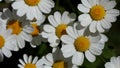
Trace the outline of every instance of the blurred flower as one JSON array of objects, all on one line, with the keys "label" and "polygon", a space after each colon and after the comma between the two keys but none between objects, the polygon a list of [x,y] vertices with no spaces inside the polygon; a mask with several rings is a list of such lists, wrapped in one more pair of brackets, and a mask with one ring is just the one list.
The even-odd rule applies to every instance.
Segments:
[{"label": "blurred flower", "polygon": [[30,43],[33,48],[34,48],[38,45],[40,45],[43,40],[44,43],[45,39],[41,36],[41,32],[43,31],[43,25],[42,24],[45,20],[45,15],[42,20],[38,20],[34,22],[30,22],[30,23],[33,28],[33,32],[32,30],[31,34],[33,38],[31,42]]},{"label": "blurred flower", "polygon": [[110,62],[108,62],[105,64],[105,68],[120,68],[120,56],[116,57],[111,57]]},{"label": "blurred flower", "polygon": [[90,32],[95,33],[96,31],[100,32],[100,33],[105,31],[105,30],[110,28],[112,26],[111,23],[111,22],[115,22],[116,20],[116,15],[117,17],[120,13],[118,12],[120,11],[116,9],[112,9],[116,6],[116,2],[115,1],[103,0],[81,0],[82,4],[78,4],[78,7],[79,11],[83,12],[84,14],[79,15],[78,20],[79,20],[81,25],[85,27],[89,27]]},{"label": "blurred flower", "polygon": [[40,63],[37,61],[39,61],[37,56],[33,58],[35,59],[32,60],[32,56],[31,55],[29,56],[26,55],[28,54],[24,54],[23,57],[24,60],[19,59],[19,62],[22,64],[18,64],[18,67],[21,68],[43,68],[42,64],[41,66]]},{"label": "blurred flower", "polygon": [[[14,45],[15,45],[14,41],[15,37],[16,36],[12,35],[11,36],[12,30],[7,30],[2,27],[0,27],[0,62],[2,62],[4,58],[4,56],[2,55],[4,55],[8,58],[10,58],[12,55],[11,51],[14,51],[15,47]],[[2,21],[2,23],[3,23],[3,22]]]},{"label": "blurred flower", "polygon": [[75,23],[74,27],[70,26],[69,25],[66,29],[66,31],[68,35],[63,35],[61,38],[61,39],[64,44],[61,49],[65,58],[73,56],[72,57],[72,63],[76,65],[82,65],[84,60],[84,54],[88,61],[93,62],[96,60],[95,54],[96,55],[100,55],[102,52],[102,48],[103,50],[106,40],[107,42],[107,37],[105,35],[101,34],[99,36],[99,34],[96,36],[90,36],[92,35],[86,36],[84,34],[84,29],[78,30],[80,31],[76,30],[75,26],[76,28],[76,24]]},{"label": "blurred flower", "polygon": [[57,50],[53,53],[48,53],[45,57],[44,55],[40,61],[42,62],[42,65],[44,65],[44,68],[79,68],[77,66],[72,64],[71,57],[69,58],[64,58],[64,57],[60,49],[58,47]]},{"label": "blurred flower", "polygon": [[18,16],[22,16],[26,14],[27,18],[27,19],[32,20],[35,18],[35,19],[40,20],[41,20],[43,16],[42,12],[47,14],[50,13],[52,7],[53,8],[54,7],[54,3],[53,0],[15,0],[17,1],[13,2],[12,6],[14,10],[15,8],[17,10],[17,14]]},{"label": "blurred flower", "polygon": [[33,30],[31,26],[30,27],[30,23],[27,19],[26,21],[26,17],[24,16],[21,17],[17,16],[15,10],[14,12],[14,9],[12,13],[9,9],[3,9],[3,14],[1,16],[2,19],[0,20],[4,22],[1,24],[5,27],[4,28],[8,29],[12,29],[12,34],[16,36],[16,39],[13,41],[17,43],[16,46],[17,44],[16,51],[20,50],[18,49],[20,48],[24,48],[25,46],[25,41],[31,42],[32,38],[31,34],[30,34]]},{"label": "blurred flower", "polygon": [[49,43],[50,43],[50,46],[54,48],[57,47],[60,42],[60,39],[62,35],[66,34],[66,29],[69,24],[73,21],[76,20],[69,17],[69,12],[65,11],[61,16],[60,12],[55,12],[54,15],[52,15],[48,16],[48,21],[49,19],[50,24],[45,24],[43,28],[44,32],[42,32],[42,36],[45,38],[47,38]]}]

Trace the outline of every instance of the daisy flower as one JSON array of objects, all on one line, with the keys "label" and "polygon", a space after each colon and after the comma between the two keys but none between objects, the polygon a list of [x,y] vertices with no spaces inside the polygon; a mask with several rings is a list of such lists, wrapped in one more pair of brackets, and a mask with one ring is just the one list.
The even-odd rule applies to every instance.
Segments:
[{"label": "daisy flower", "polygon": [[116,57],[111,57],[110,62],[108,62],[105,64],[105,68],[120,68],[120,56]]},{"label": "daisy flower", "polygon": [[44,38],[42,38],[41,33],[43,29],[41,28],[43,28],[42,24],[45,20],[45,15],[42,20],[38,20],[34,22],[30,22],[30,23],[33,28],[33,32],[32,30],[31,34],[33,38],[31,42],[30,43],[33,48],[34,48],[38,45],[40,45],[43,40],[44,42]]},{"label": "daisy flower", "polygon": [[14,42],[15,36],[11,34],[12,32],[12,30],[7,30],[2,27],[0,27],[0,61],[1,63],[4,59],[4,55],[3,57],[4,54],[7,58],[10,58],[12,55],[11,51],[14,51],[15,47],[14,48],[15,43]]},{"label": "daisy flower", "polygon": [[43,65],[42,67],[38,61],[39,61],[39,60],[37,56],[33,58],[35,59],[32,60],[32,56],[30,55],[29,57],[26,53],[25,55],[24,53],[23,58],[25,60],[19,59],[19,62],[22,64],[18,64],[18,67],[21,68],[43,68]]},{"label": "daisy flower", "polygon": [[103,0],[81,0],[82,4],[78,4],[78,7],[77,7],[79,10],[80,11],[84,13],[84,14],[79,15],[78,19],[81,23],[80,24],[85,27],[88,27],[90,32],[95,33],[97,31],[101,33],[106,31],[104,30],[106,30],[110,29],[111,25],[111,22],[115,22],[117,18],[116,18],[119,14],[119,10],[113,8],[116,6],[116,2],[115,1]]},{"label": "daisy flower", "polygon": [[42,68],[79,68],[77,66],[72,64],[71,60],[71,56],[70,58],[64,58],[60,49],[58,47],[57,50],[53,53],[49,53],[45,56],[43,56],[41,60],[38,62],[42,62],[43,63],[41,64],[45,66]]},{"label": "daisy flower", "polygon": [[53,13],[55,14],[53,15],[48,16],[48,21],[49,19],[50,24],[45,24],[43,28],[44,31],[41,33],[43,37],[48,39],[48,43],[49,42],[51,47],[57,47],[60,41],[61,36],[65,34],[66,34],[66,28],[71,22],[75,20],[76,19],[70,18],[70,17],[68,12],[66,10],[61,16],[60,12],[56,11],[58,12]]},{"label": "daisy flower", "polygon": [[69,25],[67,29],[66,27],[66,31],[68,35],[63,35],[61,38],[61,39],[64,44],[61,49],[65,58],[73,56],[72,57],[72,63],[76,65],[82,65],[83,61],[84,61],[84,57],[86,57],[87,60],[91,62],[94,62],[96,58],[95,55],[100,55],[102,52],[102,48],[103,50],[106,40],[107,42],[107,37],[105,35],[101,34],[97,36],[90,36],[92,35],[86,36],[84,34],[84,29],[78,30],[80,31],[76,30],[75,26],[76,28],[76,24],[75,23],[74,27],[70,26]]},{"label": "daisy flower", "polygon": [[55,7],[54,6],[54,4],[53,0],[15,0],[17,1],[13,2],[12,6],[14,10],[15,8],[17,10],[17,14],[18,16],[22,16],[26,14],[27,18],[28,19],[32,20],[32,19],[36,18],[34,19],[41,20],[43,15],[42,13],[46,13],[47,14],[51,12],[51,8]]},{"label": "daisy flower", "polygon": [[16,48],[16,50],[17,52],[20,47],[21,49],[25,47],[25,41],[31,42],[32,38],[31,34],[30,34],[33,30],[34,29],[30,26],[30,22],[28,20],[27,21],[25,16],[21,17],[17,16],[15,11],[11,12],[9,9],[5,9],[4,8],[3,13],[1,16],[2,20],[1,18],[2,24],[4,27],[4,28],[8,29],[12,29],[12,35],[15,35],[16,37],[17,38],[13,41],[17,43]]}]

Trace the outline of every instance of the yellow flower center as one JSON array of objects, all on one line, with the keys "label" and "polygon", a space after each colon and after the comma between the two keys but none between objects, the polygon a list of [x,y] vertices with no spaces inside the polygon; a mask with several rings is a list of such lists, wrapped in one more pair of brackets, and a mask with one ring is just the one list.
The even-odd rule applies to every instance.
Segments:
[{"label": "yellow flower center", "polygon": [[93,20],[100,20],[104,18],[106,13],[106,12],[103,6],[99,5],[96,5],[92,7],[90,11],[90,14]]},{"label": "yellow flower center", "polygon": [[24,68],[37,68],[35,64],[34,64],[29,63],[25,65]]},{"label": "yellow flower center", "polygon": [[5,40],[3,37],[3,36],[0,35],[0,48],[2,48],[4,46]]},{"label": "yellow flower center", "polygon": [[34,6],[39,5],[37,4],[41,1],[39,0],[24,0],[26,4],[30,6]]},{"label": "yellow flower center", "polygon": [[83,52],[89,49],[90,43],[89,39],[88,38],[84,36],[81,36],[77,38],[74,43],[75,47],[77,51]]},{"label": "yellow flower center", "polygon": [[32,36],[36,36],[39,35],[40,31],[37,24],[33,23],[31,24],[34,30],[33,31],[31,34]]},{"label": "yellow flower center", "polygon": [[59,38],[63,35],[67,34],[66,31],[67,25],[65,24],[61,24],[57,26],[56,29],[56,34],[58,38],[59,36]]},{"label": "yellow flower center", "polygon": [[21,28],[20,24],[18,20],[16,21],[10,21],[7,26],[8,29],[12,29],[12,34],[16,34],[16,35],[20,34],[21,30],[22,32],[22,26]]},{"label": "yellow flower center", "polygon": [[53,68],[67,68],[64,61],[60,61],[56,62],[53,64]]}]

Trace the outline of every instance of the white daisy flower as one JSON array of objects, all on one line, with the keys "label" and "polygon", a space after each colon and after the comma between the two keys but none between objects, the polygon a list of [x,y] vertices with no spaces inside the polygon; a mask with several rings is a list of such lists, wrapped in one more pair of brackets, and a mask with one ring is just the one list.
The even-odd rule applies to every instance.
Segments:
[{"label": "white daisy flower", "polygon": [[102,52],[102,48],[103,50],[106,40],[107,42],[107,37],[105,35],[101,34],[97,36],[92,36],[88,35],[90,36],[85,36],[84,33],[84,29],[78,31],[75,27],[76,27],[76,23],[73,28],[72,26],[68,26],[68,28],[66,28],[66,31],[68,35],[63,35],[61,38],[61,39],[64,44],[61,49],[65,58],[73,56],[72,57],[72,63],[76,65],[82,65],[84,60],[84,57],[86,57],[88,61],[93,62],[94,62],[96,58],[95,55],[100,55]]},{"label": "white daisy flower", "polygon": [[25,55],[24,53],[23,58],[25,60],[19,59],[19,62],[22,64],[18,64],[18,67],[21,68],[43,68],[43,66],[39,64],[41,63],[37,62],[39,61],[37,56],[33,58],[35,59],[32,60],[32,56],[30,55],[29,57],[26,53]]},{"label": "white daisy flower", "polygon": [[29,34],[33,31],[32,27],[30,27],[29,21],[25,19],[27,18],[25,16],[21,17],[19,17],[16,15],[14,14],[17,12],[13,11],[12,13],[9,9],[5,9],[4,8],[3,13],[1,17],[2,19],[0,21],[2,21],[2,26],[3,24],[4,28],[8,29],[12,29],[12,34],[16,36],[16,39],[13,41],[17,43],[16,47],[16,51],[20,50],[19,49],[20,47],[21,49],[25,47],[25,41],[31,42],[32,38],[31,34]]},{"label": "white daisy flower", "polygon": [[60,49],[58,49],[53,53],[49,53],[45,56],[43,56],[41,60],[37,62],[41,62],[43,63],[41,64],[45,66],[42,68],[79,68],[77,66],[72,64],[71,57],[69,58],[64,58],[62,52],[61,53]]},{"label": "white daisy flower", "polygon": [[80,11],[84,13],[85,14],[81,14],[78,18],[78,19],[81,23],[81,25],[85,27],[89,27],[90,32],[95,33],[96,31],[100,32],[100,33],[105,31],[106,29],[110,29],[111,25],[112,27],[111,22],[115,22],[117,18],[116,17],[120,14],[119,11],[119,10],[113,8],[116,6],[116,2],[115,1],[103,0],[81,0],[82,4],[78,4],[78,7],[77,7],[79,10]]},{"label": "white daisy flower", "polygon": [[10,58],[12,55],[11,51],[14,51],[15,47],[14,48],[15,43],[14,42],[15,36],[10,34],[13,32],[11,30],[7,30],[1,27],[0,28],[0,62],[3,61],[4,57],[3,55],[4,55],[8,58]]},{"label": "white daisy flower", "polygon": [[33,38],[31,42],[30,43],[33,48],[34,48],[38,45],[40,45],[43,40],[42,35],[41,37],[42,28],[42,24],[45,20],[45,15],[42,20],[38,20],[35,22],[30,22],[30,23],[33,28],[33,32],[32,30],[31,34]]},{"label": "white daisy flower", "polygon": [[61,36],[65,34],[66,34],[66,28],[71,22],[75,20],[76,19],[73,19],[69,17],[69,14],[66,10],[61,16],[60,12],[56,11],[58,12],[53,13],[55,14],[53,15],[48,16],[48,21],[49,19],[50,24],[48,24],[44,25],[43,30],[45,31],[41,33],[43,37],[48,39],[48,43],[49,42],[51,47],[57,47],[60,41]]},{"label": "white daisy flower", "polygon": [[120,68],[120,56],[116,57],[111,57],[110,62],[108,62],[105,64],[105,68]]},{"label": "white daisy flower", "polygon": [[15,8],[17,10],[17,14],[18,16],[22,16],[26,14],[28,20],[29,19],[31,20],[35,18],[38,20],[41,20],[43,16],[42,12],[43,13],[46,13],[47,14],[51,12],[51,8],[55,7],[54,6],[54,4],[53,0],[15,0],[17,1],[13,2],[12,6],[14,10]]}]

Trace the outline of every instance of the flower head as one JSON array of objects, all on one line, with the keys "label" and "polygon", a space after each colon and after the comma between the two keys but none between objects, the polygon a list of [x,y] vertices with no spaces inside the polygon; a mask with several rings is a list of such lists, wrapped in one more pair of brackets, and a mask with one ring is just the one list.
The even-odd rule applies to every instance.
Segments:
[{"label": "flower head", "polygon": [[119,10],[113,8],[116,6],[116,2],[115,1],[103,0],[81,0],[82,4],[78,4],[78,7],[79,11],[83,12],[84,14],[79,15],[78,19],[81,23],[80,24],[85,27],[88,27],[90,32],[94,33],[98,31],[98,32],[103,33],[101,32],[105,32],[106,29],[110,29],[111,25],[112,27],[111,22],[115,22],[116,21],[116,17],[120,14],[119,11]]}]

